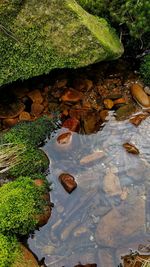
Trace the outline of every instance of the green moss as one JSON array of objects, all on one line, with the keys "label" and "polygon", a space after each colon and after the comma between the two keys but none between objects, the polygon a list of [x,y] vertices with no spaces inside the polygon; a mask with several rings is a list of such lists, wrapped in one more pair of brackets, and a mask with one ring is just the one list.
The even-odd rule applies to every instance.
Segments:
[{"label": "green moss", "polygon": [[21,177],[17,179],[17,180],[4,185],[0,189],[0,232],[3,233],[9,233],[25,235],[36,228],[37,222],[34,216],[41,212],[43,207],[45,203],[40,197],[45,191],[45,187],[39,187],[35,186],[34,181],[27,177]]},{"label": "green moss", "polygon": [[17,255],[21,253],[19,247],[18,242],[15,236],[6,236],[1,233],[0,234],[0,267],[10,267],[11,265],[14,261]]},{"label": "green moss", "polygon": [[40,1],[35,0],[15,1],[10,1],[10,8],[7,0],[0,1],[1,19],[1,23],[5,28],[1,29],[0,34],[0,42],[1,60],[2,64],[0,68],[0,85],[19,79],[26,79],[30,77],[39,75],[46,73],[55,68],[71,67],[75,68],[88,65],[100,61],[111,58],[114,59],[120,56],[123,52],[123,48],[118,38],[104,20],[101,20],[89,14],[84,10],[73,0],[66,0],[62,1],[58,0]]},{"label": "green moss", "polygon": [[56,127],[56,119],[50,119],[46,116],[44,116],[33,122],[21,122],[13,127],[7,132],[4,134],[3,139],[3,143],[8,143],[19,144],[19,143],[27,145],[31,147],[32,146],[36,147],[38,146],[45,141],[46,137],[51,134],[51,133]]},{"label": "green moss", "polygon": [[145,56],[144,57],[141,64],[140,69],[140,73],[145,83],[145,84],[150,85],[150,54]]},{"label": "green moss", "polygon": [[111,22],[116,22],[119,24],[126,24],[130,32],[131,36],[138,38],[139,38],[145,33],[149,32],[149,28],[150,6],[150,2],[147,0],[143,1],[127,0],[111,0],[113,1],[105,0],[77,0],[77,2],[81,4],[86,10],[94,14],[104,17],[108,18]]}]

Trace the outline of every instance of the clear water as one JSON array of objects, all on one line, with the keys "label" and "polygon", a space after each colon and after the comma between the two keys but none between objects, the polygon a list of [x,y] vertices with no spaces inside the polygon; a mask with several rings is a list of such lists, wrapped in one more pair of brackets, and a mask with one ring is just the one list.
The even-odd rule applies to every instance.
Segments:
[{"label": "clear water", "polygon": [[[114,114],[110,112],[108,121],[100,131],[94,134],[88,135],[73,134],[73,143],[71,148],[67,150],[61,150],[56,147],[56,138],[65,129],[60,129],[51,136],[44,148],[50,160],[50,173],[46,178],[52,182],[53,188],[51,192],[51,200],[54,204],[51,217],[48,223],[38,231],[35,231],[34,237],[28,240],[29,246],[39,259],[45,257],[45,264],[49,267],[72,267],[80,262],[83,264],[90,263],[96,263],[98,267],[117,267],[121,261],[119,257],[129,252],[129,248],[137,251],[140,244],[148,244],[150,237],[150,119],[149,117],[137,127],[126,121],[119,122],[115,120]],[[58,180],[59,175],[64,172],[67,172],[74,176],[78,185],[75,191],[68,195]],[[93,162],[89,165],[81,166],[80,159],[96,151],[102,151],[106,154],[103,158]],[[128,154],[122,146],[122,144],[127,142],[134,144],[140,151],[139,155]],[[118,184],[113,187],[109,181],[114,181]]]}]

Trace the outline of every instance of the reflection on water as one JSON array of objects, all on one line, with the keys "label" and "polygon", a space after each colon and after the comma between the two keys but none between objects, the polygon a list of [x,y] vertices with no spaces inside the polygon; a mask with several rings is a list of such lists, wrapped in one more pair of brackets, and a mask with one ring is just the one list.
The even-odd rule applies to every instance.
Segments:
[{"label": "reflection on water", "polygon": [[[150,236],[150,177],[149,173],[150,165],[150,117],[142,122],[140,126],[136,127],[127,121],[117,122],[112,114],[109,114],[109,120],[104,126],[102,130],[94,134],[88,135],[81,135],[73,132],[73,140],[72,147],[66,150],[60,149],[56,146],[56,137],[65,129],[60,129],[53,135],[44,148],[50,159],[50,173],[47,178],[53,182],[53,190],[51,193],[51,200],[54,204],[52,215],[47,225],[35,232],[34,238],[27,240],[31,249],[40,259],[45,256],[45,262],[48,267],[70,267],[76,265],[79,261],[83,264],[96,262],[98,267],[116,267],[120,262],[120,256],[128,252],[130,247],[134,250],[138,250],[138,246],[149,242]],[[69,173],[74,176],[79,187],[69,195],[64,189],[58,180],[59,175],[65,172]],[[102,158],[94,161],[89,164],[81,165],[79,160],[95,151],[103,151],[104,155]],[[140,155],[133,155],[126,152],[122,145],[127,142],[134,144],[140,151]]]}]

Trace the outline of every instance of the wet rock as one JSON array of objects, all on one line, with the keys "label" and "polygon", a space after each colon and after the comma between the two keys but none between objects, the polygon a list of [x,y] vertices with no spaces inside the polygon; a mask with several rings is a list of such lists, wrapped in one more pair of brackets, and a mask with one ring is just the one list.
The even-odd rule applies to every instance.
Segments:
[{"label": "wet rock", "polygon": [[68,132],[63,133],[58,136],[56,142],[56,148],[61,149],[66,149],[64,150],[68,149],[67,150],[72,148],[72,137],[73,139],[72,133],[68,131]]},{"label": "wet rock", "polygon": [[101,219],[96,230],[96,232],[95,237],[98,244],[103,244],[103,246],[115,247],[122,246],[122,239],[125,244],[129,238],[133,238],[137,235],[139,235],[144,232],[145,224],[145,200],[141,198],[142,197],[138,195],[140,194],[134,190],[132,190],[131,192],[130,190],[130,195],[128,196],[128,200],[122,202],[121,205],[115,208],[115,207]]},{"label": "wet rock", "polygon": [[145,93],[149,95],[150,95],[150,87],[149,86],[145,86],[144,89]]},{"label": "wet rock", "polygon": [[99,266],[106,267],[111,267],[115,266],[114,262],[114,258],[112,254],[111,250],[107,249],[99,249],[98,256],[99,262]]},{"label": "wet rock", "polygon": [[148,96],[144,91],[143,87],[139,84],[136,83],[132,85],[131,89],[131,93],[133,97],[136,101],[137,103],[143,107],[150,107],[150,101]]},{"label": "wet rock", "polygon": [[135,111],[136,110],[134,106],[130,103],[128,104],[127,104],[123,106],[118,109],[117,108],[116,115],[116,119],[119,120],[123,120],[128,119],[130,115],[132,115]]},{"label": "wet rock", "polygon": [[100,127],[100,119],[97,112],[93,112],[91,113],[87,113],[85,117],[83,118],[82,116],[83,122],[84,130],[86,134],[90,134],[98,131]]},{"label": "wet rock", "polygon": [[6,119],[2,119],[4,120],[2,121],[5,128],[7,128],[8,126],[8,128],[13,126],[17,124],[18,120],[18,118],[10,118]]},{"label": "wet rock", "polygon": [[41,104],[43,101],[44,100],[42,95],[40,91],[41,90],[35,89],[37,90],[34,90],[28,93],[28,95],[33,102],[36,103]]},{"label": "wet rock", "polygon": [[114,174],[112,169],[109,169],[106,174],[104,178],[103,184],[103,188],[106,193],[111,196],[120,195],[122,194],[122,191],[119,178],[116,174]]},{"label": "wet rock", "polygon": [[146,119],[149,115],[147,114],[139,114],[135,116],[129,120],[132,124],[136,126],[140,125],[141,122]]},{"label": "wet rock", "polygon": [[124,142],[123,146],[126,150],[128,153],[137,154],[139,154],[139,151],[133,144],[125,143]]},{"label": "wet rock", "polygon": [[105,122],[108,116],[109,115],[108,110],[103,110],[101,111],[100,112],[100,119],[103,121],[101,122]]},{"label": "wet rock", "polygon": [[61,100],[65,102],[74,102],[72,103],[80,101],[82,98],[82,94],[76,90],[71,88],[67,89],[65,93],[61,96]]},{"label": "wet rock", "polygon": [[71,109],[69,112],[70,117],[75,118],[78,120],[80,120],[82,117],[83,119],[89,115],[90,114],[88,113],[92,114],[91,110],[90,113],[89,110],[86,108],[79,108],[77,109]]},{"label": "wet rock", "polygon": [[86,227],[84,226],[80,226],[76,228],[73,233],[74,237],[79,237],[84,234],[88,232],[90,230]]},{"label": "wet rock", "polygon": [[59,89],[67,86],[68,80],[67,79],[64,79],[56,81],[55,85],[53,85]]},{"label": "wet rock", "polygon": [[34,256],[24,245],[20,244],[21,254],[19,260],[18,258],[14,260],[14,264],[13,262],[12,267],[39,267],[39,265],[35,257]]},{"label": "wet rock", "polygon": [[78,132],[80,128],[80,124],[79,120],[78,120],[75,118],[70,118],[66,120],[65,120],[63,124],[62,123],[62,127],[67,128],[69,128],[67,129],[74,132]]},{"label": "wet rock", "polygon": [[44,106],[40,104],[35,102],[35,104],[34,102],[31,106],[31,114],[36,117],[37,117],[43,112],[44,108]]},{"label": "wet rock", "polygon": [[112,109],[112,108],[114,105],[113,101],[110,99],[104,99],[104,105],[106,109]]},{"label": "wet rock", "polygon": [[114,100],[113,104],[114,102],[114,105],[122,104],[125,104],[126,102],[127,101],[123,98],[119,98],[119,99]]},{"label": "wet rock", "polygon": [[63,173],[59,176],[59,180],[63,186],[65,190],[69,193],[71,193],[77,186],[77,184],[74,177],[71,175],[67,173]]},{"label": "wet rock", "polygon": [[13,96],[7,99],[7,96],[4,100],[1,98],[2,97],[4,96],[0,96],[0,99],[1,97],[0,109],[0,118],[7,119],[7,118],[11,119],[9,118],[14,118],[18,116],[19,116],[20,113],[25,109],[25,105],[18,99]]},{"label": "wet rock", "polygon": [[76,78],[73,82],[73,88],[77,90],[82,91],[86,90],[87,91],[91,90],[93,86],[93,82],[92,81],[88,79],[84,79],[83,77],[83,79],[79,78],[77,80]]},{"label": "wet rock", "polygon": [[97,151],[93,152],[93,153],[83,157],[82,159],[81,157],[80,163],[81,165],[85,165],[90,163],[94,163],[93,162],[100,159],[104,157],[105,153],[102,151]]},{"label": "wet rock", "polygon": [[51,207],[48,205],[46,205],[43,209],[41,214],[36,215],[35,218],[37,222],[37,226],[40,227],[45,226],[43,225],[47,224],[48,221],[51,215]]},{"label": "wet rock", "polygon": [[19,118],[20,121],[30,121],[31,119],[30,113],[29,113],[25,111],[24,111],[20,113]]}]

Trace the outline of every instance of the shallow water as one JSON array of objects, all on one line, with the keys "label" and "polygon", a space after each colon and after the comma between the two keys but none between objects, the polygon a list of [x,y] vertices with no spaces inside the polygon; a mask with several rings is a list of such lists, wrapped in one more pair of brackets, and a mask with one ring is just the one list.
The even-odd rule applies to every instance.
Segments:
[{"label": "shallow water", "polygon": [[[150,171],[150,117],[143,121],[140,126],[136,127],[127,121],[118,122],[110,111],[108,121],[103,126],[102,130],[94,134],[84,135],[73,133],[73,140],[72,147],[67,150],[60,150],[56,145],[56,137],[66,129],[60,129],[53,133],[50,139],[45,145],[44,150],[50,158],[50,173],[46,178],[53,183],[53,189],[51,192],[51,200],[54,204],[51,217],[48,223],[38,231],[35,231],[34,237],[28,239],[28,244],[32,251],[38,256],[39,260],[45,256],[45,264],[49,267],[72,267],[80,262],[83,264],[90,263],[96,263],[98,267],[115,267],[119,265],[121,256],[129,252],[129,248],[137,251],[140,244],[148,244],[150,237]],[[74,176],[78,186],[70,195],[66,192],[58,180],[59,175],[65,172],[69,173]],[[104,157],[89,164],[84,166],[80,164],[81,158],[94,152],[95,151],[104,151]],[[122,145],[127,142],[134,144],[140,151],[139,155],[128,154]]]}]

